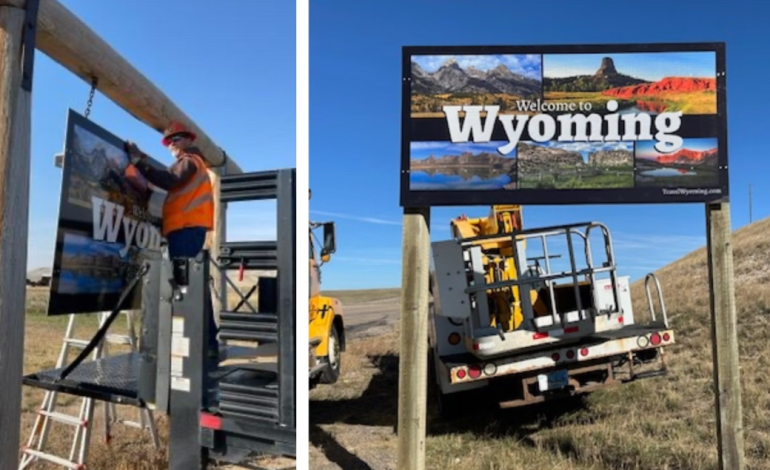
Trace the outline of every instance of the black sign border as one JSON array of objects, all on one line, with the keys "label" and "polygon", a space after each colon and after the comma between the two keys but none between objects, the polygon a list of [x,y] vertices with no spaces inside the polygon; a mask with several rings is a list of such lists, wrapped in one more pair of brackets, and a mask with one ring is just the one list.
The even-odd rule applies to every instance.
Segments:
[{"label": "black sign border", "polygon": [[[402,83],[400,207],[415,207],[514,204],[529,205],[639,204],[706,203],[729,202],[728,144],[727,139],[726,54],[726,42],[698,42],[694,43],[632,43],[564,45],[560,44],[508,46],[402,46]],[[692,195],[664,195],[660,188],[553,190],[525,189],[489,191],[410,191],[411,96],[411,56],[416,55],[555,54],[635,53],[633,52],[715,52],[716,58],[717,110],[716,118],[719,158],[719,188],[722,194]]]}]

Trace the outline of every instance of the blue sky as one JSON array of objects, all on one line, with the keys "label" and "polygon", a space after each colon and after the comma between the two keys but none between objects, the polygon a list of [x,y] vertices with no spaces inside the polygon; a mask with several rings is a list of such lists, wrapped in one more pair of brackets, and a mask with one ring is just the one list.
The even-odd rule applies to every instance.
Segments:
[{"label": "blue sky", "polygon": [[674,52],[670,53],[653,53],[597,54],[546,54],[543,58],[543,69],[545,78],[555,78],[594,74],[599,68],[604,57],[611,57],[616,69],[619,73],[646,80],[657,81],[665,77],[683,77],[714,78],[716,71],[716,55],[712,52]]},{"label": "blue sky", "polygon": [[[225,6],[202,0],[165,0],[161,2],[59,0],[167,95],[246,171],[295,167],[295,93],[296,60],[295,1],[233,2]],[[32,128],[32,171],[28,268],[52,267],[62,171],[54,166],[54,155],[63,149],[68,108],[84,113],[90,86],[40,52],[35,53]],[[160,143],[160,134],[137,120],[97,91],[89,119],[122,138],[134,140],[146,152],[165,164],[171,164],[174,158]],[[228,210],[227,237],[232,240],[275,239],[275,202],[235,202]]]},{"label": "blue sky", "polygon": [[[546,9],[532,2],[417,2],[413,1],[369,2],[339,0],[310,3],[310,184],[314,194],[309,206],[313,220],[337,220],[337,254],[322,268],[324,289],[388,287],[401,285],[402,209],[399,205],[401,131],[402,45],[502,45],[725,41],[727,45],[729,144],[732,222],[735,229],[748,223],[748,184],[753,183],[753,221],[770,216],[770,163],[760,136],[765,135],[770,96],[757,92],[757,77],[770,76],[770,64],[757,58],[765,56],[768,34],[764,21],[770,8],[761,2],[710,2],[706,8],[693,8],[692,1],[651,0],[641,9],[638,5],[604,1],[562,2]],[[705,245],[705,210],[701,204],[639,205],[545,206],[524,206],[523,221],[529,227],[592,220],[604,221],[612,231],[620,274],[637,278]],[[442,207],[432,209],[432,239],[447,239],[450,218],[462,214],[487,216],[488,207]],[[688,19],[675,22],[677,27],[658,27],[663,17]]]}]

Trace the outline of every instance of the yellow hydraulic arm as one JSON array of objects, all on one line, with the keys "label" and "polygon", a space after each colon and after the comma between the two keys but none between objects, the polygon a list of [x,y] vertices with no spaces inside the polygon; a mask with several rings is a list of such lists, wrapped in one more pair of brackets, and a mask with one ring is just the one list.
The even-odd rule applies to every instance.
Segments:
[{"label": "yellow hydraulic arm", "polygon": [[[491,207],[490,216],[479,218],[468,218],[463,215],[450,221],[450,231],[456,239],[464,240],[498,234],[504,236],[473,242],[482,248],[482,260],[484,264],[486,283],[494,283],[518,279],[513,254],[513,241],[510,233],[523,229],[521,205],[496,205]],[[487,290],[492,328],[500,328],[505,332],[517,329],[523,321],[519,288],[513,286]],[[543,299],[539,298],[538,291],[530,289],[530,297],[536,316],[548,314],[548,308]]]}]

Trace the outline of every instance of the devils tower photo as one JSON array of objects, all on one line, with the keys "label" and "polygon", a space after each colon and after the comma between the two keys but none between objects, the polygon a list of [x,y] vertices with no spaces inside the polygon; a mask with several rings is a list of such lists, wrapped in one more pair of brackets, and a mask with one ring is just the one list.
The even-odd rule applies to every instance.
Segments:
[{"label": "devils tower photo", "polygon": [[590,112],[605,113],[607,101],[614,100],[620,104],[620,112],[643,112],[652,114],[680,111],[684,114],[716,114],[716,55],[712,52],[662,52],[656,53],[586,54],[547,54],[543,56],[543,88],[546,101],[553,102],[591,103],[592,108]]}]

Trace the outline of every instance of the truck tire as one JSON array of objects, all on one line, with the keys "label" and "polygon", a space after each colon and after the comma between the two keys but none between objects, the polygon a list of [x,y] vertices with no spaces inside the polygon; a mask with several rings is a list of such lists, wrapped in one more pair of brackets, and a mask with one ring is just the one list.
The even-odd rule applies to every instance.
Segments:
[{"label": "truck tire", "polygon": [[339,377],[341,368],[340,342],[337,327],[332,326],[328,342],[328,347],[329,355],[321,359],[321,361],[326,363],[326,366],[320,376],[320,382],[326,384],[335,384]]}]

